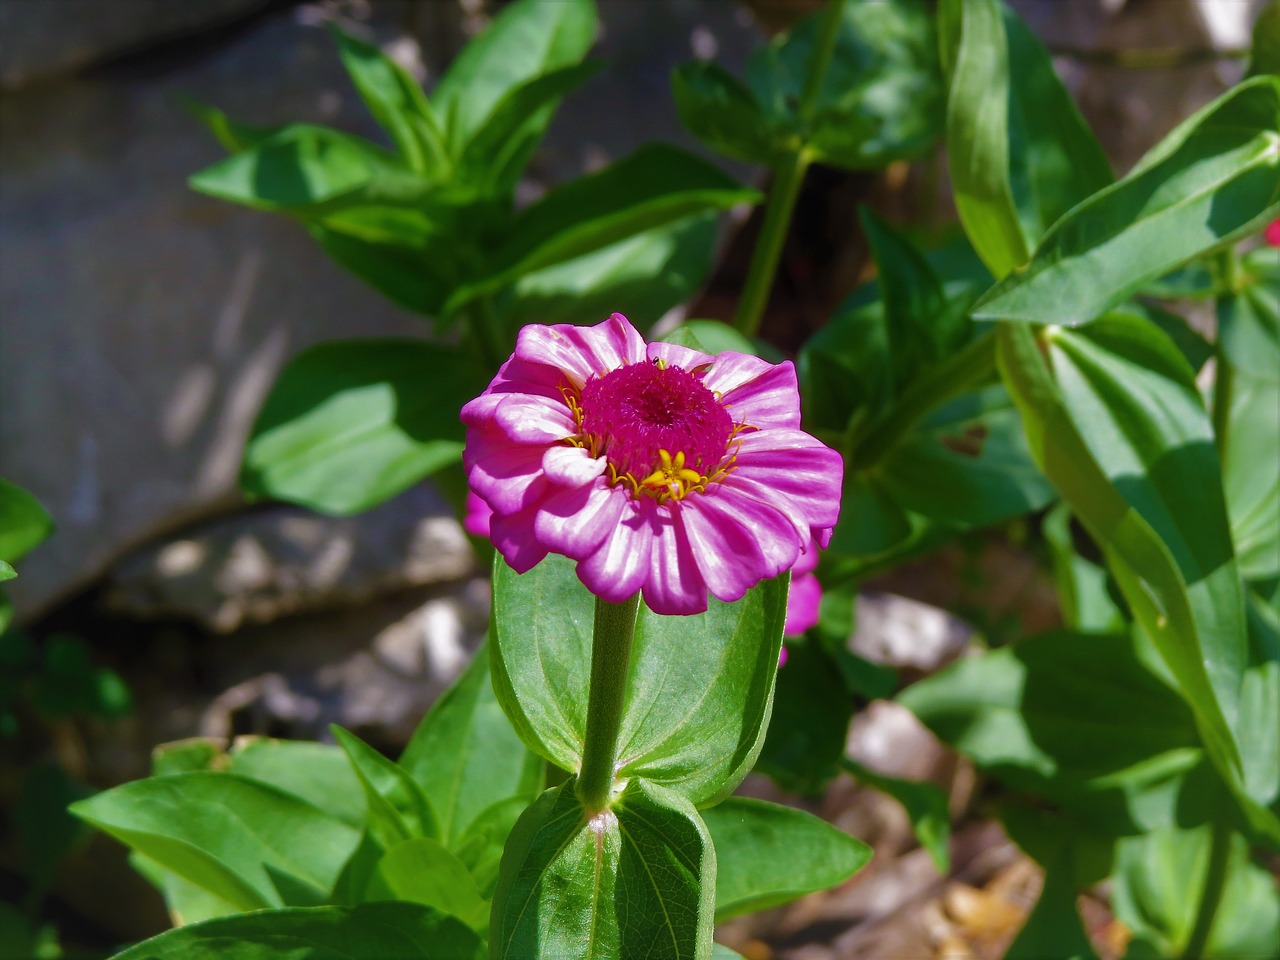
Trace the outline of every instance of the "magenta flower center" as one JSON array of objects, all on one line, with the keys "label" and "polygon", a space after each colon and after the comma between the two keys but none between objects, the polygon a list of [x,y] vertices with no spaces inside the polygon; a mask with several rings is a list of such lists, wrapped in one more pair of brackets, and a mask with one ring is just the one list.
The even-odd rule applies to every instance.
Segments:
[{"label": "magenta flower center", "polygon": [[732,439],[739,429],[713,392],[703,385],[698,374],[656,360],[648,363],[632,363],[590,380],[583,386],[576,411],[581,433],[575,440],[596,456],[605,456],[609,465],[611,482],[626,482],[634,494],[646,493],[661,500],[682,499],[691,491],[702,492],[708,483],[722,478],[732,464],[732,456],[726,457]]}]

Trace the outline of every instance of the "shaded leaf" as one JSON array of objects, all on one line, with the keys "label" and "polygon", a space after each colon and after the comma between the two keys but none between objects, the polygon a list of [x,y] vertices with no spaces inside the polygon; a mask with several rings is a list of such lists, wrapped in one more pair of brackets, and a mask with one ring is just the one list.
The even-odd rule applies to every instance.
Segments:
[{"label": "shaded leaf", "polygon": [[44,540],[52,533],[54,525],[49,515],[35,497],[25,489],[4,479],[0,479],[0,562],[4,562],[12,574],[11,562],[15,562]]},{"label": "shaded leaf", "polygon": [[380,503],[461,457],[464,431],[457,414],[463,403],[483,388],[482,378],[470,357],[451,348],[412,340],[331,341],[308,349],[291,361],[280,375],[254,425],[245,456],[240,483],[249,494],[282,499],[333,514],[352,514]]}]

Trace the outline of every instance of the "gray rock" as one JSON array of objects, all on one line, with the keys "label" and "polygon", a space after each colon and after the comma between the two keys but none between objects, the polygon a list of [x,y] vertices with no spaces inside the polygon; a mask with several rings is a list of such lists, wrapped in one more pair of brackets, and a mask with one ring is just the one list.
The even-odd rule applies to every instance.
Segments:
[{"label": "gray rock", "polygon": [[12,89],[157,42],[231,21],[266,6],[269,0],[63,0],[0,0],[0,89]]},{"label": "gray rock", "polygon": [[458,580],[474,570],[475,561],[470,545],[447,503],[430,486],[422,485],[358,517],[327,518],[296,507],[279,506],[213,520],[184,535],[137,553],[116,566],[108,577],[103,602],[115,613],[139,619],[166,617],[193,620],[215,633],[228,633],[247,623],[266,623],[283,616],[355,606],[407,588]]},{"label": "gray rock", "polygon": [[848,645],[852,651],[873,662],[900,668],[912,668],[926,673],[933,672],[961,655],[973,632],[968,624],[943,610],[918,601],[891,594],[864,593],[859,596],[856,611],[856,630]]}]

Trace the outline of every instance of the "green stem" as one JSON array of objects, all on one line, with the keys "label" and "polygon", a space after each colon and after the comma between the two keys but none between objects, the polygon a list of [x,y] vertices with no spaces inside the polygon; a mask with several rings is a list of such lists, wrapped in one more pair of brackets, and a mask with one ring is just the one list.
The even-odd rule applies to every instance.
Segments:
[{"label": "green stem", "polygon": [[620,603],[611,603],[597,596],[596,601],[590,684],[584,750],[577,786],[578,795],[589,815],[594,816],[610,807],[617,760],[618,737],[622,716],[632,640],[640,599],[638,593]]},{"label": "green stem", "polygon": [[768,303],[800,187],[810,161],[806,152],[802,150],[774,168],[774,180],[767,202],[764,219],[750,265],[745,286],[735,314],[734,327],[749,338],[756,335]]},{"label": "green stem", "polygon": [[1223,818],[1213,822],[1209,862],[1195,922],[1186,947],[1181,956],[1181,960],[1199,960],[1203,955],[1224,894],[1231,849],[1232,829]]},{"label": "green stem", "polygon": [[[773,181],[760,234],[753,254],[745,287],[734,317],[734,327],[748,337],[756,336],[773,287],[777,269],[801,184],[813,157],[801,142],[793,153],[773,166]],[[824,12],[813,57],[810,63],[797,111],[802,122],[807,124],[813,113],[837,43],[846,0],[830,0]]]},{"label": "green stem", "polygon": [[915,425],[934,409],[953,397],[986,381],[995,370],[995,344],[994,329],[983,333],[934,368],[905,391],[895,405],[861,436],[851,437],[846,459],[858,470],[868,469],[879,463]]},{"label": "green stem", "polygon": [[1240,263],[1233,249],[1227,249],[1222,252],[1217,265],[1219,274],[1218,317],[1218,330],[1215,345],[1215,373],[1212,416],[1216,448],[1220,459],[1225,459],[1228,443],[1229,428],[1234,382],[1234,368],[1223,349],[1222,328],[1225,311],[1234,305],[1227,302],[1237,296],[1241,282]]}]

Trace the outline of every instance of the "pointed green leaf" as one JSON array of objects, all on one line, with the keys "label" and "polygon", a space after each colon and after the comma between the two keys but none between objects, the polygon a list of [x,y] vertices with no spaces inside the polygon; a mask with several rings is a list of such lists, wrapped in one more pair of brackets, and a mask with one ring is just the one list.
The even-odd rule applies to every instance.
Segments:
[{"label": "pointed green leaf", "polygon": [[364,826],[367,807],[363,788],[343,751],[337,745],[256,737],[237,741],[228,756],[226,769],[232,773],[274,786],[315,806],[358,829]]},{"label": "pointed green leaf", "polygon": [[[631,667],[619,736],[619,777],[644,776],[701,803],[730,792],[750,768],[759,752],[771,705],[786,604],[786,577],[755,586],[742,600],[727,604],[712,598],[707,613],[691,616],[660,617],[641,605],[633,642]],[[553,554],[525,575],[517,575],[498,558],[495,566],[492,664],[495,689],[509,717],[529,747],[568,771],[578,770],[585,730],[594,599],[576,578],[574,562]]]},{"label": "pointed green leaf", "polygon": [[131,782],[71,805],[70,811],[168,869],[245,911],[286,904],[309,892],[323,897],[332,889],[341,870],[360,838],[354,828],[294,796],[267,785],[229,773],[193,772]]},{"label": "pointed green leaf", "polygon": [[1045,880],[1036,904],[1005,955],[1004,960],[1038,960],[1050,956],[1064,960],[1097,960],[1077,907],[1077,892],[1075,884],[1071,844],[1063,843],[1056,857],[1046,864]]},{"label": "pointed green leaf", "polygon": [[[508,91],[547,72],[578,63],[593,44],[598,25],[593,0],[559,0],[553,4],[535,0],[518,0],[506,6],[483,32],[469,41],[433,90],[431,100],[444,120],[456,153],[487,121]],[[536,118],[532,125],[539,132],[549,120],[549,115]]]},{"label": "pointed green leaf", "polygon": [[312,237],[335,262],[371,286],[399,306],[424,316],[434,316],[439,313],[451,286],[446,278],[432,268],[441,265],[431,256],[435,251],[416,242],[410,244],[359,237],[315,223],[310,230]]},{"label": "pointed green leaf", "polygon": [[38,500],[25,489],[4,479],[0,479],[0,558],[6,565],[19,559],[48,537],[53,531],[53,521]]},{"label": "pointed green leaf", "polygon": [[542,790],[543,762],[525,749],[499,705],[490,680],[488,649],[481,647],[467,669],[426,714],[398,762],[423,789],[437,818],[440,839],[450,850],[458,851],[460,840],[477,817],[493,805],[513,797],[530,804]]},{"label": "pointed green leaf", "polygon": [[1009,7],[1002,7],[1012,81],[1009,86],[1009,147],[1010,185],[1028,247],[1037,244],[1050,227],[1072,207],[1112,184],[1114,179],[1108,159],[1054,70],[1048,49]]},{"label": "pointed green leaf", "polygon": [[770,123],[752,92],[735,77],[714,63],[706,61],[691,61],[677,67],[672,75],[672,90],[681,123],[709,148],[722,155],[751,163],[772,165],[784,148],[777,133],[769,129]]},{"label": "pointed green leaf", "polygon": [[941,38],[944,62],[951,63],[947,118],[948,161],[957,210],[971,242],[995,277],[1002,277],[1026,262],[1030,251],[1023,233],[1011,186],[1009,127],[1009,53],[1004,23],[998,0],[941,0],[939,23],[945,32]]},{"label": "pointed green leaf", "polygon": [[0,582],[8,581],[17,577],[17,574],[13,567],[6,561],[0,560]]},{"label": "pointed green leaf", "polygon": [[575,796],[573,779],[545,793],[517,823],[505,852],[493,904],[490,931],[490,955],[493,960],[558,960],[565,957],[599,960],[627,957],[680,960],[706,957],[710,953],[717,857],[707,830],[691,803],[670,791],[636,778],[612,809],[590,820]]},{"label": "pointed green leaf", "polygon": [[417,837],[437,837],[439,832],[430,803],[421,789],[408,772],[341,727],[332,724],[330,729],[344,751],[363,787],[368,805],[369,830],[382,846],[389,849],[399,842]]},{"label": "pointed green leaf", "polygon": [[430,190],[430,183],[404,166],[398,158],[372,143],[332,129],[308,124],[291,124],[270,137],[193,175],[188,181],[192,189],[216,198],[265,210],[291,212],[316,217],[351,206],[384,203],[409,204],[424,201]]},{"label": "pointed green leaf", "polygon": [[1251,376],[1271,381],[1280,381],[1280,251],[1276,251],[1274,258],[1276,263],[1272,269],[1258,272],[1239,292],[1227,294],[1219,298],[1217,304],[1218,334],[1221,348],[1233,367]]},{"label": "pointed green leaf", "polygon": [[378,123],[389,133],[409,168],[420,173],[442,173],[447,171],[449,161],[439,120],[417,81],[379,49],[333,26],[331,32],[337,42],[343,63],[361,97]]},{"label": "pointed green leaf", "polygon": [[243,488],[252,495],[274,497],[338,516],[358,512],[380,503],[461,457],[464,431],[456,415],[462,404],[483,387],[483,379],[471,358],[451,348],[416,341],[373,339],[329,342],[310,348],[292,360],[280,375],[254,425],[240,476]]},{"label": "pointed green leaf", "polygon": [[453,854],[437,841],[426,837],[417,837],[393,845],[379,861],[367,893],[369,900],[399,900],[423,904],[462,921],[469,927],[480,930],[487,926],[489,907],[467,867]]},{"label": "pointed green leaf", "polygon": [[231,119],[223,111],[183,96],[182,101],[184,106],[212,132],[222,146],[230,153],[235,154],[255,146],[280,132],[283,128],[278,126],[270,127],[244,124]]},{"label": "pointed green leaf", "polygon": [[1255,232],[1280,213],[1280,77],[1257,77],[1232,89],[1182,123],[1141,160],[1125,178],[1071,210],[1046,235],[1026,267],[1003,278],[974,308],[975,318],[1073,325],[1096,318],[1150,281],[1212,249]]},{"label": "pointed green leaf", "polygon": [[870,860],[872,851],[866,844],[846,834],[817,817],[798,809],[755,799],[732,797],[701,813],[714,842],[717,863],[715,916],[718,923],[731,917],[780,905],[803,895],[840,884],[852,876]]},{"label": "pointed green leaf", "polygon": [[1225,494],[1230,517],[1231,535],[1241,575],[1248,581],[1259,581],[1280,576],[1280,476],[1275,466],[1280,460],[1280,381],[1237,374],[1233,380],[1223,469]]},{"label": "pointed green leaf", "polygon": [[462,150],[458,164],[462,174],[474,180],[481,190],[499,196],[507,194],[519,180],[540,138],[545,121],[530,128],[530,117],[549,116],[552,108],[567,94],[598,72],[601,66],[600,62],[587,62],[551,70],[510,89],[495,105],[491,114],[476,130]]},{"label": "pointed green leaf", "polygon": [[172,930],[116,954],[115,960],[340,960],[482,960],[484,951],[478,936],[460,922],[419,904],[387,902],[360,905],[353,908],[328,906],[305,909],[270,910],[210,920]]},{"label": "pointed green leaf", "polygon": [[757,201],[759,193],[740,184],[714,166],[686,151],[665,144],[649,144],[599,171],[574,180],[555,189],[524,210],[511,226],[505,242],[494,252],[479,278],[457,290],[446,305],[446,313],[453,313],[473,299],[512,282],[525,275],[598,250],[639,233],[706,212]]}]

